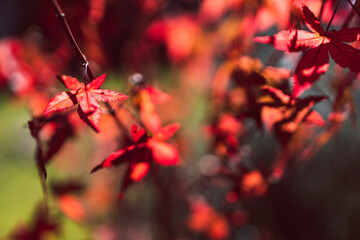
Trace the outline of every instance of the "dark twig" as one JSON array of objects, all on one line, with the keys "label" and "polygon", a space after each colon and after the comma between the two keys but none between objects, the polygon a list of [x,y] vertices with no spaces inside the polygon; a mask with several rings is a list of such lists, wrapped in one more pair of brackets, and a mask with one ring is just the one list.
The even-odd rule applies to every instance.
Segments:
[{"label": "dark twig", "polygon": [[344,21],[342,25],[342,28],[348,28],[348,26],[355,15],[354,12],[356,12],[359,17],[360,17],[360,16],[359,12],[360,13],[357,8],[359,7],[360,3],[360,1],[359,0],[355,2],[355,5],[351,3],[352,2],[348,0],[348,2],[349,2],[351,6],[354,11],[350,11],[348,15]]},{"label": "dark twig", "polygon": [[[64,28],[68,38],[75,51],[75,52],[81,60],[83,64],[88,64],[88,61],[85,56],[82,52],[74,37],[72,33],[65,17],[65,13],[62,10],[60,6],[57,1],[58,0],[51,0],[52,3],[57,13],[57,16],[60,20],[63,27]],[[95,75],[91,67],[89,66],[88,65],[87,72],[88,74],[92,81],[95,77]]]},{"label": "dark twig", "polygon": [[48,194],[46,182],[47,174],[45,167],[45,160],[43,156],[44,151],[43,150],[43,146],[40,140],[40,138],[38,132],[41,129],[36,126],[36,130],[34,129],[35,127],[32,121],[28,121],[28,125],[30,129],[31,135],[36,141],[36,148],[35,157],[38,174],[41,183],[41,187],[43,195],[44,209],[46,214],[48,215],[48,208],[49,210],[48,203]]},{"label": "dark twig", "polygon": [[324,34],[326,37],[327,31],[328,33],[329,27],[330,27],[335,15],[339,5],[340,0],[338,0],[337,3],[337,4],[335,8],[332,16],[328,24]]},{"label": "dark twig", "polygon": [[[360,18],[360,13],[356,6],[349,0],[347,0],[351,6],[352,8],[356,13]],[[358,5],[357,2],[356,5]]]}]

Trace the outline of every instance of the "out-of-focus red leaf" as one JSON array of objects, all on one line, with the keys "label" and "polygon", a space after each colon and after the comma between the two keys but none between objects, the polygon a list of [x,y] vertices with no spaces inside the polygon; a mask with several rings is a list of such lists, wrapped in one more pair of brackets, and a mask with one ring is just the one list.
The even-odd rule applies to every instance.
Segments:
[{"label": "out-of-focus red leaf", "polygon": [[315,104],[328,98],[324,96],[310,96],[303,98],[288,98],[291,97],[271,87],[263,87],[264,92],[269,95],[273,102],[263,102],[264,105],[262,113],[263,120],[268,129],[272,130],[276,138],[279,142],[281,146],[281,151],[274,164],[273,165],[273,171],[268,179],[271,181],[278,181],[282,176],[286,167],[288,166],[289,160],[302,155],[304,150],[314,136],[314,127],[324,127],[326,124],[321,115],[312,109]]},{"label": "out-of-focus red leaf", "polygon": [[148,104],[143,104],[144,107],[142,109],[140,113],[140,116],[143,121],[145,126],[152,132],[158,132],[161,128],[161,119],[158,113],[152,107],[152,105],[150,108],[150,103]]},{"label": "out-of-focus red leaf", "polygon": [[159,141],[166,141],[172,137],[178,130],[180,128],[180,124],[176,123],[173,123],[161,128],[158,132],[154,134],[154,139],[158,140]]},{"label": "out-of-focus red leaf", "polygon": [[[72,125],[69,120],[68,116],[60,114],[58,115],[54,115],[48,118],[44,116],[35,118],[27,123],[29,127],[31,135],[36,141],[36,158],[37,166],[41,173],[46,180],[47,174],[45,166],[55,154],[59,151],[66,141],[68,139],[74,136],[74,129]],[[48,133],[46,127],[51,126],[52,130],[49,135],[49,138],[44,141],[40,137],[44,132]]]},{"label": "out-of-focus red leaf", "polygon": [[133,124],[131,128],[131,134],[132,138],[135,143],[140,142],[142,142],[146,140],[147,139],[147,135],[145,129],[141,128],[140,129],[137,125]]},{"label": "out-of-focus red leaf", "polygon": [[188,217],[187,222],[188,227],[192,230],[200,233],[205,234],[211,239],[216,240],[227,239],[229,235],[229,226],[226,218],[218,212],[205,201],[201,199],[196,199],[191,202],[191,208],[192,212],[190,216]]},{"label": "out-of-focus red leaf", "polygon": [[243,124],[237,119],[229,113],[223,113],[215,123],[207,127],[208,133],[210,135],[214,138],[213,148],[215,152],[220,155],[230,156],[237,152],[239,145],[238,138],[243,130]]},{"label": "out-of-focus red leaf", "polygon": [[56,122],[56,129],[54,133],[48,142],[48,146],[46,154],[44,156],[44,162],[47,163],[61,148],[68,139],[74,136],[74,129],[70,122],[66,119],[63,121]]},{"label": "out-of-focus red leaf", "polygon": [[154,134],[158,133],[162,129],[161,124],[161,120],[160,116],[156,110],[155,104],[161,104],[166,102],[171,99],[170,95],[163,92],[159,89],[153,86],[146,86],[148,87],[141,88],[138,92],[135,98],[135,104],[140,107],[140,116],[145,126],[150,132]]},{"label": "out-of-focus red leaf", "polygon": [[324,100],[328,98],[329,97],[321,95],[319,96],[308,96],[304,98],[300,98],[295,101],[296,110],[298,111],[303,109],[306,108],[311,107],[315,104]]},{"label": "out-of-focus red leaf", "polygon": [[166,37],[166,23],[163,21],[157,21],[153,23],[152,23],[146,32],[146,36],[151,40],[157,43],[160,43],[165,41]]},{"label": "out-of-focus red leaf", "polygon": [[151,101],[155,104],[160,104],[168,102],[171,98],[171,96],[170,95],[165,93],[156,87],[154,86],[147,86],[147,87],[142,90],[144,90],[148,92],[150,96]]},{"label": "out-of-focus red leaf", "polygon": [[25,43],[21,41],[13,39],[4,39],[0,41],[0,86],[5,85],[14,93],[18,96],[21,97],[25,96],[32,92],[37,81],[37,77],[34,71],[33,66],[30,66],[25,60],[25,53],[29,50]]},{"label": "out-of-focus red leaf", "polygon": [[112,167],[126,162],[129,164],[122,183],[121,191],[122,195],[131,183],[135,181],[139,181],[146,175],[150,168],[150,164],[154,161],[162,165],[166,166],[178,164],[179,160],[179,155],[177,149],[173,146],[164,142],[166,140],[173,135],[173,134],[178,128],[178,124],[172,124],[166,127],[165,127],[163,131],[165,135],[162,139],[153,137],[148,138],[144,129],[140,129],[135,125],[133,125],[131,131],[135,144],[119,150],[110,154],[103,162],[93,168],[91,172],[92,173],[99,170],[99,169]]},{"label": "out-of-focus red leaf", "polygon": [[287,95],[282,92],[281,90],[274,87],[267,86],[263,86],[262,89],[266,92],[271,95],[271,96],[275,101],[276,103],[283,104],[289,104],[291,99],[290,96]]},{"label": "out-of-focus red leaf", "polygon": [[170,144],[163,142],[152,140],[151,139],[148,143],[149,148],[151,148],[153,157],[156,162],[164,166],[175,165],[179,163],[179,159],[178,152],[176,148]]},{"label": "out-of-focus red leaf", "polygon": [[142,163],[135,164],[135,165],[132,170],[130,177],[132,180],[136,182],[142,180],[144,176],[148,173],[149,169],[149,163],[140,162]]},{"label": "out-of-focus red leaf", "polygon": [[227,0],[221,0],[223,1],[215,0],[204,0],[201,4],[199,15],[199,20],[206,23],[209,22],[217,21],[224,13],[227,10],[229,6],[229,1]]},{"label": "out-of-focus red leaf", "polygon": [[63,214],[69,218],[76,221],[81,221],[85,219],[86,215],[86,210],[85,210],[83,205],[79,200],[79,199],[74,196],[67,194],[63,195],[58,198],[58,205]]},{"label": "out-of-focus red leaf", "polygon": [[148,37],[156,42],[161,42],[165,44],[167,48],[167,53],[169,57],[172,61],[177,62],[181,61],[185,59],[190,55],[194,48],[196,43],[196,39],[199,32],[199,28],[198,24],[195,20],[195,16],[183,14],[185,15],[168,16],[165,20],[161,20],[154,23],[148,28],[147,33]]},{"label": "out-of-focus red leaf", "polygon": [[[122,149],[109,155],[104,161],[92,169],[91,173],[99,170],[103,168],[107,168],[116,166],[124,163],[128,163],[127,169],[123,178],[122,182],[119,196],[123,196],[128,187],[135,181],[140,181],[147,173],[150,166],[149,164],[152,159],[151,149],[147,148],[146,143],[139,143],[141,144],[132,145],[124,149]],[[139,163],[144,163],[144,165]],[[138,166],[136,165],[141,164]]]},{"label": "out-of-focus red leaf", "polygon": [[[127,161],[127,156],[131,156],[132,151],[136,148],[134,147],[136,146],[132,145],[128,147],[112,153],[100,164],[92,169],[91,173],[103,168],[107,168],[118,165]],[[140,149],[139,145],[138,148],[136,149]]]},{"label": "out-of-focus red leaf", "polygon": [[90,7],[89,16],[89,20],[93,22],[97,23],[103,18],[105,10],[105,5],[106,1],[104,0],[90,0],[89,3],[89,9]]},{"label": "out-of-focus red leaf", "polygon": [[241,92],[236,92],[233,94],[230,93],[230,97],[234,97],[235,101],[229,100],[235,103],[239,100],[241,101],[246,100],[242,103],[240,102],[241,105],[237,106],[235,105],[238,112],[240,110],[241,115],[245,116],[254,120],[258,128],[262,130],[263,128],[261,120],[261,106],[257,100],[261,87],[266,84],[266,80],[257,70],[258,66],[257,61],[247,58],[240,62],[241,64],[250,63],[254,64],[254,66],[248,67],[249,69],[242,67],[233,71],[231,75],[232,82],[239,88],[235,88],[233,91],[239,90],[244,92],[242,94],[238,94]]},{"label": "out-of-focus red leaf", "polygon": [[267,190],[267,183],[260,172],[256,170],[246,174],[243,176],[241,185],[242,193],[247,196],[260,196],[264,194]]},{"label": "out-of-focus red leaf", "polygon": [[324,119],[318,113],[311,109],[314,104],[315,104],[328,98],[324,96],[309,96],[305,98],[299,98],[291,99],[289,95],[284,94],[281,90],[272,87],[264,86],[263,89],[264,93],[269,95],[273,102],[263,102],[264,107],[262,109],[262,119],[269,130],[273,130],[276,136],[281,143],[285,145],[289,143],[289,140],[294,132],[296,131],[301,123],[312,124],[321,127],[325,125]]},{"label": "out-of-focus red leaf", "polygon": [[307,116],[305,120],[305,123],[309,124],[313,124],[320,127],[324,127],[326,123],[322,117],[319,113],[315,111],[311,111]]},{"label": "out-of-focus red leaf", "polygon": [[218,130],[223,133],[233,135],[237,135],[241,131],[242,125],[237,119],[229,114],[224,114],[222,115],[221,115],[218,126]]},{"label": "out-of-focus red leaf", "polygon": [[155,106],[151,98],[150,93],[146,89],[142,89],[139,94],[140,96],[140,116],[146,127],[152,132],[158,132],[161,128],[161,120],[159,115],[156,111]]}]

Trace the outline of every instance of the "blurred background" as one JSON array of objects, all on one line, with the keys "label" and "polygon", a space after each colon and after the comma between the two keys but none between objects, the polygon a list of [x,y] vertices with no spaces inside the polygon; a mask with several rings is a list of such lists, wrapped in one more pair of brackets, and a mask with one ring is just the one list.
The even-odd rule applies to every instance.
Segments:
[{"label": "blurred background", "polygon": [[[55,76],[66,74],[84,80],[84,69],[69,42],[50,0],[15,0],[0,2],[0,116],[0,238],[9,239],[97,239],[101,240],[192,239],[286,240],[323,239],[329,240],[360,239],[360,174],[358,120],[360,94],[358,77],[347,69],[342,69],[331,60],[329,70],[302,98],[313,95],[327,95],[327,99],[307,105],[308,113],[316,112],[317,122],[298,121],[293,130],[278,132],[276,126],[283,119],[270,108],[261,108],[260,103],[270,98],[261,94],[261,86],[274,86],[287,95],[291,89],[291,75],[302,53],[285,53],[275,50],[272,46],[253,42],[252,37],[270,35],[286,29],[306,29],[302,21],[300,1],[280,0],[64,0],[59,1],[75,37],[97,76],[107,72],[107,78],[102,88],[114,90],[131,96],[124,107],[120,104],[111,104],[124,127],[120,130],[104,106],[100,126],[101,132],[97,134],[80,120],[74,111],[68,111],[65,119],[44,124],[37,140],[31,135],[27,121],[39,120],[49,100],[56,94],[66,89]],[[178,149],[181,161],[178,166],[156,166],[144,179],[131,185],[122,200],[117,198],[126,169],[122,166],[89,174],[91,170],[112,152],[129,145],[129,132],[132,124],[143,120],[144,91],[155,87],[157,100],[152,101],[163,126],[176,122],[181,124],[181,128],[169,142]],[[359,19],[348,1],[340,1],[330,28],[339,29],[346,21],[349,27],[358,27]],[[46,192],[42,187],[36,162],[36,149],[40,145],[60,147],[48,158],[47,169]],[[326,27],[333,15],[337,1],[304,1]],[[43,211],[44,195],[50,212]],[[359,1],[349,1],[357,7]]]}]

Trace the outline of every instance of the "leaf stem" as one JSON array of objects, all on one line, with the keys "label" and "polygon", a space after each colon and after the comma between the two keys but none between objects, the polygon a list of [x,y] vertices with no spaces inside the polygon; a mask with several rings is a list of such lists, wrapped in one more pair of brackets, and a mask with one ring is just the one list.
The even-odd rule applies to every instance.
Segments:
[{"label": "leaf stem", "polygon": [[[82,52],[73,35],[71,31],[67,21],[65,17],[65,14],[58,3],[58,1],[56,0],[51,0],[52,3],[57,13],[57,15],[56,15],[60,20],[63,27],[64,28],[68,38],[76,53],[81,60],[83,64],[88,64],[88,61],[85,56]],[[94,71],[91,69],[90,65],[87,69],[87,73],[91,79],[91,80],[95,78],[95,76]]]},{"label": "leaf stem", "polygon": [[338,8],[340,0],[338,0],[335,8],[331,18],[328,25],[327,26],[327,27],[325,31],[324,36],[326,36],[327,31],[328,33],[329,27],[330,27],[333,20],[336,12]]},{"label": "leaf stem", "polygon": [[84,77],[85,81],[84,79],[85,83],[84,81],[85,87],[85,92],[87,89],[87,70],[89,65],[88,62],[84,64],[85,71],[84,74],[85,75]]},{"label": "leaf stem", "polygon": [[353,3],[349,0],[347,0],[351,6],[352,8],[356,13],[360,18],[360,12],[359,11]]},{"label": "leaf stem", "polygon": [[354,11],[350,11],[348,15],[343,23],[342,28],[347,28],[350,22],[354,16],[354,13],[355,11],[360,18],[360,13],[358,9],[356,8],[359,7],[360,3],[360,1],[356,1],[355,5],[349,0],[347,0],[351,6]]}]

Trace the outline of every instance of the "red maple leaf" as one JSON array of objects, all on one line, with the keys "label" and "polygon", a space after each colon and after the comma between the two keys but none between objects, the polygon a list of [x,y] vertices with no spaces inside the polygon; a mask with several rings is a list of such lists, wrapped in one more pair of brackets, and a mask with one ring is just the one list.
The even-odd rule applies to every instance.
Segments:
[{"label": "red maple leaf", "polygon": [[63,75],[59,78],[70,91],[62,92],[58,94],[52,99],[51,99],[43,113],[45,115],[53,112],[62,110],[67,109],[79,103],[78,113],[82,120],[83,120],[97,132],[99,132],[99,123],[101,116],[101,109],[100,105],[98,101],[106,102],[113,101],[124,100],[129,98],[125,95],[111,90],[99,89],[105,80],[106,74],[103,74],[92,81],[86,85],[80,82],[75,78],[68,76]]},{"label": "red maple leaf", "polygon": [[358,64],[360,60],[360,50],[342,42],[352,42],[360,40],[360,28],[344,28],[338,31],[325,31],[321,25],[319,20],[307,6],[303,5],[302,10],[303,18],[306,25],[311,32],[302,30],[288,30],[282,31],[272,36],[255,37],[253,41],[265,43],[273,44],[276,49],[283,51],[290,52],[303,51],[309,49],[304,54],[297,66],[294,77],[294,90],[292,95],[296,97],[311,86],[323,74],[328,70],[329,64],[329,53],[335,62],[345,69],[347,67],[356,73],[360,72],[360,65]]},{"label": "red maple leaf", "polygon": [[161,165],[169,166],[178,164],[179,160],[178,150],[172,145],[166,142],[179,128],[179,124],[171,124],[164,127],[158,132],[151,137],[148,137],[145,129],[139,128],[134,124],[131,129],[131,133],[134,144],[125,148],[112,153],[101,163],[92,169],[91,173],[103,168],[113,167],[125,162],[129,162],[129,164],[122,184],[120,196],[121,196],[129,185],[134,182],[139,181],[146,175],[150,167],[150,164],[154,161]]},{"label": "red maple leaf", "polygon": [[205,130],[207,134],[213,138],[212,148],[215,150],[215,153],[227,156],[231,156],[235,154],[238,150],[239,146],[239,142],[238,140],[239,136],[243,130],[243,124],[237,118],[233,116],[229,113],[222,113],[213,125],[206,126]]},{"label": "red maple leaf", "polygon": [[[316,96],[308,96],[304,98],[292,98],[288,95],[283,93],[282,90],[269,86],[265,86],[262,88],[264,95],[268,95],[272,101],[268,102],[262,102],[262,116],[263,120],[268,127],[273,129],[275,137],[278,139],[282,146],[288,145],[293,135],[298,128],[300,124],[306,124],[324,127],[325,123],[320,114],[311,108],[316,104],[328,98],[322,95]],[[275,111],[269,111],[269,109],[273,109]]]},{"label": "red maple leaf", "polygon": [[308,145],[316,137],[315,132],[310,129],[314,127],[319,127],[326,129],[328,125],[320,114],[313,109],[314,105],[327,99],[327,97],[322,95],[312,96],[307,96],[303,98],[293,98],[279,89],[269,86],[265,86],[262,88],[264,97],[262,112],[262,118],[269,131],[273,132],[274,136],[280,144],[281,150],[273,165],[273,169],[270,177],[269,178],[270,181],[278,181],[283,175],[285,168],[289,167],[297,161],[303,159],[298,157],[304,155],[304,154]]},{"label": "red maple leaf", "polygon": [[171,96],[163,92],[159,89],[153,86],[146,86],[148,87],[143,87],[138,90],[134,98],[136,103],[139,107],[140,111],[140,117],[144,124],[144,125],[150,132],[155,133],[161,129],[161,118],[159,114],[156,109],[156,104],[161,104],[167,102],[171,99]]}]

